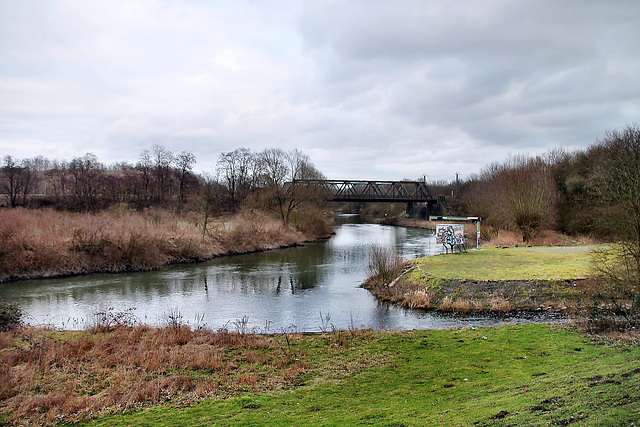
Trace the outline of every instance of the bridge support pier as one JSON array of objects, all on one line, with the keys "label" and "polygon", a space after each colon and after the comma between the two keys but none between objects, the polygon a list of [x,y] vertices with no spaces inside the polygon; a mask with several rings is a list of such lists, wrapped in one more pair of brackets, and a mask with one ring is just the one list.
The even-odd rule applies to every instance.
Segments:
[{"label": "bridge support pier", "polygon": [[[425,219],[429,216],[440,216],[444,214],[444,198],[439,196],[438,201],[434,200],[423,204],[422,203],[418,204],[419,210],[418,215],[420,219]],[[410,216],[414,214],[414,210],[416,207],[416,202],[407,202],[406,207],[406,215]]]},{"label": "bridge support pier", "polygon": [[413,208],[414,202],[407,202],[406,209],[406,214],[407,216],[411,215]]}]

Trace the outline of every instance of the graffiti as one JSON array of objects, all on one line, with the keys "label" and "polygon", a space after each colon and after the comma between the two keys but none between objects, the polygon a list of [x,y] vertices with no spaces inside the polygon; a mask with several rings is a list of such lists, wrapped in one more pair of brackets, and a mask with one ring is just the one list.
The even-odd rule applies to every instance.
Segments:
[{"label": "graffiti", "polygon": [[458,246],[466,251],[466,248],[464,234],[464,226],[461,224],[436,224],[436,242],[443,245],[448,246],[453,250],[454,246]]}]

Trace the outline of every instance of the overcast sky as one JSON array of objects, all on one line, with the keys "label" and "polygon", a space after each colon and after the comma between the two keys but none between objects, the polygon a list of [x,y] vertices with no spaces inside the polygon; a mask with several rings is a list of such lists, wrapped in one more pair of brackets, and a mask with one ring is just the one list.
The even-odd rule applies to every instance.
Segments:
[{"label": "overcast sky", "polygon": [[198,171],[211,172],[220,154],[244,146],[256,151],[271,147],[302,150],[327,177],[333,179],[454,179],[457,171],[464,178],[491,163],[519,153],[538,154],[553,148],[577,149],[589,146],[608,132],[640,120],[640,0],[427,1],[346,0],[342,1],[68,0],[0,0],[0,154],[23,158],[39,155],[68,160],[92,151],[105,164],[120,161],[137,162],[141,151],[159,143],[176,154],[184,150],[195,153]]}]

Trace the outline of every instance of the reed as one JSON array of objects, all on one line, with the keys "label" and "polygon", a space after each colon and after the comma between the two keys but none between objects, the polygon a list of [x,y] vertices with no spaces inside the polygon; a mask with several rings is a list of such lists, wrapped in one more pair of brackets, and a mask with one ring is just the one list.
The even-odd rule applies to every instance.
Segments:
[{"label": "reed", "polygon": [[243,212],[235,216],[217,220],[216,226],[210,227],[203,240],[202,227],[187,216],[180,216],[164,210],[148,210],[139,212],[120,207],[97,213],[80,213],[60,212],[52,210],[0,209],[0,282],[9,280],[59,276],[99,272],[111,272],[153,270],[172,263],[202,261],[224,254],[267,250],[301,243],[309,239],[306,235],[259,211]]},{"label": "reed", "polygon": [[490,300],[490,309],[491,311],[507,313],[513,310],[514,308],[511,302],[507,299],[501,296],[493,296]]},{"label": "reed", "polygon": [[406,294],[406,304],[409,308],[414,309],[420,308],[421,309],[426,309],[433,308],[434,295],[424,290],[418,290],[414,291],[411,291]]},{"label": "reed", "polygon": [[482,304],[477,301],[473,299],[463,298],[459,298],[455,299],[447,295],[442,301],[439,308],[444,311],[447,311],[464,313],[482,310],[483,309]]}]

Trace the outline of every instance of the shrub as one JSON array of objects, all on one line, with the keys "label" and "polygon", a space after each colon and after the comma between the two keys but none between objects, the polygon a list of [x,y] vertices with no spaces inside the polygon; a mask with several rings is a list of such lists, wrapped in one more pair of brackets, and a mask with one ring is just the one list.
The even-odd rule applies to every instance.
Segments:
[{"label": "shrub", "polygon": [[0,300],[0,331],[7,331],[21,326],[23,314],[20,308],[16,304],[2,300]]},{"label": "shrub", "polygon": [[367,273],[371,282],[376,286],[381,287],[382,292],[388,295],[393,281],[400,275],[404,263],[395,248],[373,245],[370,250],[369,263],[367,267]]},{"label": "shrub", "polygon": [[607,137],[596,146],[602,149],[602,162],[596,173],[597,191],[600,202],[609,208],[607,216],[603,218],[604,223],[616,231],[615,236],[620,240],[619,244],[610,250],[600,251],[594,258],[596,268],[602,278],[600,285],[593,293],[592,319],[597,314],[599,319],[607,318],[614,323],[616,328],[632,328],[640,325],[640,167],[640,127],[636,124],[619,131],[609,132]]},{"label": "shrub", "polygon": [[635,258],[626,251],[623,245],[613,249],[599,251],[594,254],[593,258],[596,269],[600,274],[589,281],[586,290],[586,296],[588,300],[587,326],[589,331],[596,332],[611,330],[623,331],[640,327],[640,311],[639,307],[640,299],[640,282],[635,275],[635,270],[628,264],[634,264]]},{"label": "shrub", "polygon": [[323,213],[320,209],[308,209],[292,217],[292,223],[295,225],[296,229],[308,236],[313,237],[325,237],[331,234],[331,222]]}]

